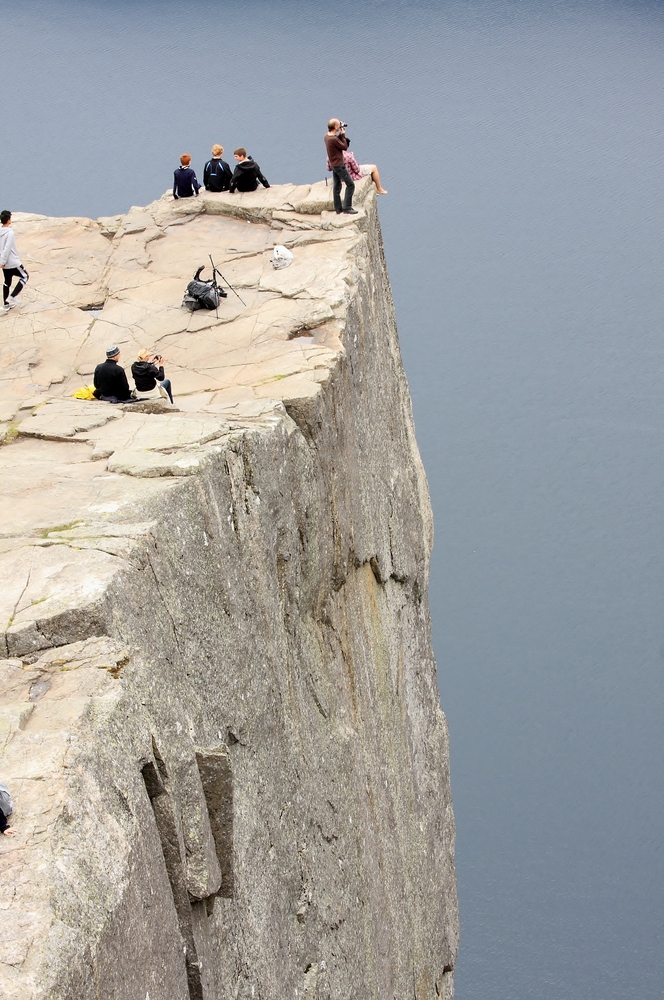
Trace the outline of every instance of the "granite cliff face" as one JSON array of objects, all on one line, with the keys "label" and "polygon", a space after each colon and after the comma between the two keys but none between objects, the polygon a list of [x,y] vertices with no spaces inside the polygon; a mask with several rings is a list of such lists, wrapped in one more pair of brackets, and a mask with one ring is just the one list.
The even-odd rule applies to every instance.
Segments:
[{"label": "granite cliff face", "polygon": [[[21,308],[1,320],[3,447],[0,451],[4,516],[0,555],[4,660],[0,661],[0,776],[14,791],[16,838],[0,838],[0,993],[8,997],[93,1000],[225,1000],[229,998],[451,998],[458,933],[447,729],[438,699],[426,601],[432,520],[400,356],[373,189],[361,182],[358,218],[334,216],[325,185],[276,187],[249,196],[205,195],[198,202],[174,204],[169,198],[100,222],[15,217],[15,231],[32,277]],[[150,402],[133,409],[71,400],[111,341],[119,342],[127,368],[141,345],[160,349],[173,380],[177,411]],[[215,313],[189,314],[179,307],[185,282],[210,251],[247,305],[231,295]],[[274,242],[293,249],[294,265],[276,273],[268,261]]]}]

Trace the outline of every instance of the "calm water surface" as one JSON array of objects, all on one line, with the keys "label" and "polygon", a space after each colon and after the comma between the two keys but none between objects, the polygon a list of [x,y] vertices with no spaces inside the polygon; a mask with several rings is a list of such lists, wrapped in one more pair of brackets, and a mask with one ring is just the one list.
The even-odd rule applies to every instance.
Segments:
[{"label": "calm water surface", "polygon": [[4,114],[1,207],[55,214],[111,215],[154,199],[168,186],[179,154],[188,149],[200,173],[212,142],[247,146],[272,182],[304,182],[323,175],[322,131],[329,114],[345,117],[358,159],[378,162],[388,194],[381,213],[406,365],[437,523],[431,596],[442,697],[451,725],[462,939],[456,982],[459,1000],[653,1000],[664,996],[663,764],[664,566],[663,238],[664,8],[660,2],[474,0],[262,3],[26,0],[3,8]]}]

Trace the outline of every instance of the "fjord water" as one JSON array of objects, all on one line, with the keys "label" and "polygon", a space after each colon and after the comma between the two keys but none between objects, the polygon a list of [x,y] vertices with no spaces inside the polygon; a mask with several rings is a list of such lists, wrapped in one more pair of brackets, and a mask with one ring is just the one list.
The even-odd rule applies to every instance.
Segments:
[{"label": "fjord water", "polygon": [[322,131],[331,113],[345,117],[358,160],[378,162],[388,194],[380,208],[405,364],[437,522],[430,598],[442,698],[450,722],[462,936],[456,979],[458,1000],[651,1000],[664,996],[662,921],[664,910],[662,759],[664,599],[664,333],[662,164],[664,149],[664,11],[661,3],[635,0],[371,0],[367,2],[141,2],[137,0],[25,0],[3,17],[4,114],[0,206],[49,214],[110,215],[150,201],[168,187],[180,152],[189,151],[200,174],[212,142],[247,146],[272,182],[307,182],[324,174]]}]

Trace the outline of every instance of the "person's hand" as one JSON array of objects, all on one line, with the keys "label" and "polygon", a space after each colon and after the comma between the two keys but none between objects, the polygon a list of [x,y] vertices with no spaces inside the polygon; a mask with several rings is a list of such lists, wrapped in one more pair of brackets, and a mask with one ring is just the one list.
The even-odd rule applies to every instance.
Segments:
[{"label": "person's hand", "polygon": [[10,828],[6,828],[4,832],[3,830],[4,836],[12,836],[16,835],[16,831]]}]

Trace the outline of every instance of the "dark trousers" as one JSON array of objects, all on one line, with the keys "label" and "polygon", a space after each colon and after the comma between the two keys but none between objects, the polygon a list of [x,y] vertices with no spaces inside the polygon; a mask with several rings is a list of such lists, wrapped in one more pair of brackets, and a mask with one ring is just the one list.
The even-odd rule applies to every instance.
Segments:
[{"label": "dark trousers", "polygon": [[8,299],[12,282],[15,277],[19,279],[11,298],[16,298],[20,293],[27,282],[29,277],[28,273],[22,266],[14,268],[4,268],[3,301],[6,303]]},{"label": "dark trousers", "polygon": [[[333,176],[333,197],[334,207],[336,212],[346,211],[352,207],[352,201],[355,185],[345,165],[340,166],[336,166],[332,168]],[[342,183],[346,185],[344,203],[342,210],[341,195],[341,191]]]}]

